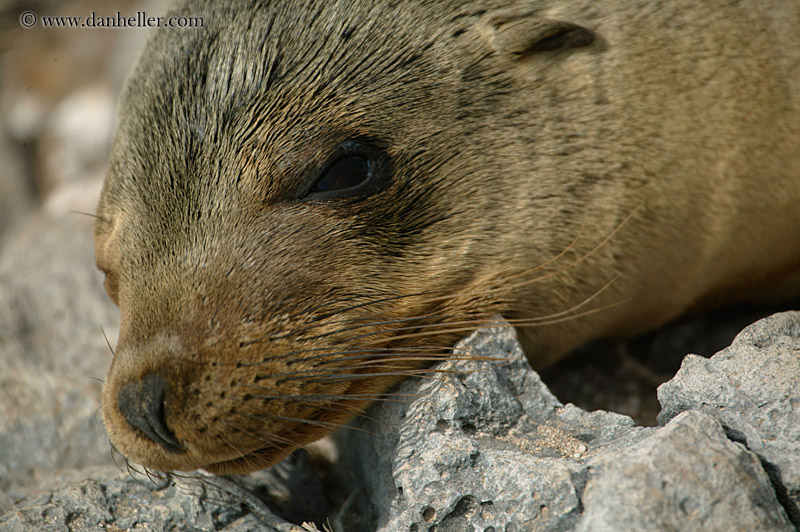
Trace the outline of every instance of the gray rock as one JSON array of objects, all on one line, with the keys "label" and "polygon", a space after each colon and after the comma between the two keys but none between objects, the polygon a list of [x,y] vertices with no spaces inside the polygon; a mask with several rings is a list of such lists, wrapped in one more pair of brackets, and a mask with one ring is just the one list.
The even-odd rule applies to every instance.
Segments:
[{"label": "gray rock", "polygon": [[208,483],[186,481],[177,486],[173,484],[162,489],[144,479],[136,479],[125,473],[103,470],[88,476],[85,480],[59,487],[35,497],[0,518],[0,532],[15,532],[34,531],[47,532],[129,530],[145,531],[190,530],[222,530],[228,532],[239,532],[263,530],[257,519],[239,501]]},{"label": "gray rock", "polygon": [[778,501],[767,476],[756,456],[737,443],[729,441],[719,423],[711,417],[696,411],[681,414],[646,440],[628,449],[603,455],[589,463],[590,477],[582,496],[585,514],[575,531],[580,532],[616,531],[641,532],[677,530],[685,532],[701,532],[738,530],[773,532],[794,530]]},{"label": "gray rock", "polygon": [[387,532],[470,530],[608,531],[613,530],[738,530],[791,530],[791,526],[758,459],[739,444],[729,442],[716,420],[699,413],[687,414],[660,429],[635,427],[630,418],[601,411],[590,413],[559,402],[531,370],[516,341],[512,328],[479,331],[458,346],[471,356],[503,358],[492,363],[453,359],[437,366],[437,379],[409,380],[396,390],[395,398],[412,400],[387,402],[374,406],[352,431],[340,433],[341,468],[354,476],[366,498],[363,529]]},{"label": "gray rock", "polygon": [[102,382],[112,355],[101,330],[101,325],[113,341],[117,333],[117,310],[104,293],[101,274],[94,268],[91,218],[64,212],[56,216],[44,211],[17,229],[0,252],[0,402],[0,490],[8,494],[15,489],[35,485],[55,473],[100,464],[111,464],[110,446],[98,412]]},{"label": "gray rock", "polygon": [[[85,469],[83,479],[69,482],[55,482],[54,486],[18,502],[13,509],[0,517],[0,532],[89,532],[113,530],[160,531],[209,530],[232,532],[276,531],[281,532],[319,532],[313,525],[297,526],[273,514],[274,509],[284,514],[299,511],[307,516],[314,513],[309,508],[324,509],[319,479],[309,466],[305,455],[301,453],[288,459],[267,471],[234,480],[198,472],[163,478],[137,472],[120,472],[108,467]],[[268,506],[253,490],[267,493],[272,499]]]},{"label": "gray rock", "polygon": [[744,444],[759,456],[777,489],[778,495],[795,525],[800,527],[800,312],[786,312],[769,317],[746,328],[737,336],[732,345],[708,359],[691,355],[687,356],[675,378],[659,387],[658,396],[663,408],[658,420],[666,422],[685,410],[697,410],[710,414],[720,421],[731,438]]}]

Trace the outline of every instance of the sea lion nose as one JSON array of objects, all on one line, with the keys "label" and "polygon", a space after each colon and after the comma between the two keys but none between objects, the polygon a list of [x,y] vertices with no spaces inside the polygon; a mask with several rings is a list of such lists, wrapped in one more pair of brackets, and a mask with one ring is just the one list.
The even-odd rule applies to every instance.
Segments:
[{"label": "sea lion nose", "polygon": [[118,408],[130,424],[144,433],[147,437],[167,450],[173,452],[178,452],[182,450],[179,442],[166,425],[164,413],[164,400],[168,387],[166,380],[160,375],[152,373],[144,376],[141,380],[125,384],[120,390],[117,397]]}]

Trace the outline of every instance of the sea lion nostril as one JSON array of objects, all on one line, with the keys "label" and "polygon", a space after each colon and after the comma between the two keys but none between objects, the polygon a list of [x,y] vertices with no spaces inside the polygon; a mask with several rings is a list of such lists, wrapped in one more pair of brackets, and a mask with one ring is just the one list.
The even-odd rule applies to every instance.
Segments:
[{"label": "sea lion nostril", "polygon": [[144,433],[147,437],[167,450],[173,452],[178,452],[182,450],[180,443],[166,425],[164,411],[164,401],[168,386],[166,380],[159,374],[147,374],[140,380],[126,384],[120,390],[117,397],[118,408],[130,424]]}]

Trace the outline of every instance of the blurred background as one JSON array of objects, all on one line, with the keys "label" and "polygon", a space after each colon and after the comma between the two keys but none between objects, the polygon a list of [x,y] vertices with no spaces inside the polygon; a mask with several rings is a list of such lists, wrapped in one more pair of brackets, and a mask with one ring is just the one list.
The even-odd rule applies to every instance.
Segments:
[{"label": "blurred background", "polygon": [[[127,73],[151,30],[144,28],[47,28],[42,26],[42,17],[57,16],[115,16],[118,11],[124,16],[134,16],[137,11],[160,15],[163,3],[125,0],[110,3],[99,0],[25,2],[0,0],[0,162],[0,239],[5,238],[11,227],[57,192],[82,196],[68,199],[93,213],[112,138],[116,100]],[[20,15],[30,10],[38,17],[32,28],[22,27]]]},{"label": "blurred background", "polygon": [[[86,468],[114,466],[99,408],[102,382],[111,358],[110,347],[116,343],[118,312],[102,291],[102,276],[94,267],[91,217],[80,213],[94,213],[113,135],[116,102],[126,76],[151,31],[146,28],[98,28],[42,27],[42,17],[61,16],[135,16],[138,10],[154,16],[162,14],[163,2],[80,0],[0,1],[0,515],[32,489],[43,489],[60,478],[86,475]],[[38,17],[31,28],[23,27],[20,16],[28,10]]]}]

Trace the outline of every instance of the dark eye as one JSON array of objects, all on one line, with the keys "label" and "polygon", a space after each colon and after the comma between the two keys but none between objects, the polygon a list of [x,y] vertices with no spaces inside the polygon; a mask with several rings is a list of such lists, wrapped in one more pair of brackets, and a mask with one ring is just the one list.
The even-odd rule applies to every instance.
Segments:
[{"label": "dark eye", "polygon": [[340,158],[330,165],[318,181],[317,181],[308,194],[339,191],[338,192],[351,191],[356,192],[371,179],[371,174],[370,162],[363,157],[356,155],[347,155]]},{"label": "dark eye", "polygon": [[297,199],[315,201],[326,201],[340,199],[358,199],[367,197],[386,189],[391,183],[391,175],[389,161],[384,152],[372,144],[357,140],[348,140],[337,147],[334,152],[315,175],[309,175],[308,179],[298,192]]}]

